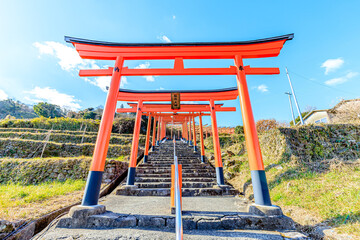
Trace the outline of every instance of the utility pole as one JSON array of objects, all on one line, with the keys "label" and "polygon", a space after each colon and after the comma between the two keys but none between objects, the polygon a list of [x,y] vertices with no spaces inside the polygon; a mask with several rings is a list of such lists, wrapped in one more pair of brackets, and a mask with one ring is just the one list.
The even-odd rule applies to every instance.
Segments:
[{"label": "utility pole", "polygon": [[287,76],[289,81],[290,86],[292,91],[292,94],[294,98],[295,103],[299,116],[301,124],[302,125],[304,125],[304,123],[301,113],[297,100],[294,90],[292,86],[291,80],[289,75],[288,72],[287,68],[285,66]]},{"label": "utility pole", "polygon": [[293,108],[291,98],[290,96],[293,95],[289,92],[285,92],[285,94],[287,94],[289,98],[290,107],[293,121],[294,127],[296,123],[295,121],[295,117],[294,115]]}]

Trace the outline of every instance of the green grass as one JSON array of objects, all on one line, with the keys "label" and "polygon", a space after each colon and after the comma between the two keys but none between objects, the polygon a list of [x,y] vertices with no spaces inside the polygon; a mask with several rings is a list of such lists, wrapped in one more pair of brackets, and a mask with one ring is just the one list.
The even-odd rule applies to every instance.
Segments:
[{"label": "green grass", "polygon": [[[9,215],[13,215],[12,211],[14,208],[18,209],[22,209],[23,206],[28,206],[31,204],[41,202],[58,196],[65,195],[69,193],[83,189],[85,185],[85,180],[67,180],[64,182],[55,181],[53,182],[47,182],[37,185],[4,184],[0,185],[0,219],[8,219]],[[21,214],[19,216],[27,217]]]},{"label": "green grass", "polygon": [[324,173],[309,172],[303,173],[297,173],[297,177],[293,175],[288,179],[284,176],[283,180],[277,185],[273,186],[270,193],[275,204],[282,206],[294,206],[299,207],[320,218],[324,222],[332,226],[337,228],[339,233],[354,234],[360,237],[360,213],[359,209],[360,203],[360,171],[359,167],[342,167],[341,169],[337,169]]}]

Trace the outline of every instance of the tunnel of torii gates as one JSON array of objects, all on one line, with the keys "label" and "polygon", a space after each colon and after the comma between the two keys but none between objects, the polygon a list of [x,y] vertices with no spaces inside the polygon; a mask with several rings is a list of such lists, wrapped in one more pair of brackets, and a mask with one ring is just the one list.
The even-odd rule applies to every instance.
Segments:
[{"label": "tunnel of torii gates", "polygon": [[[99,60],[115,60],[114,66],[107,69],[100,69],[80,70],[79,75],[83,77],[111,76],[111,81],[100,125],[90,170],[83,198],[82,205],[88,206],[97,204],[98,200],[112,126],[120,89],[121,76],[160,76],[183,75],[235,75],[242,116],[243,123],[255,201],[256,204],[270,206],[271,202],[257,133],[246,80],[246,75],[267,75],[280,73],[279,68],[255,68],[244,65],[243,60],[278,56],[285,42],[294,38],[292,34],[256,40],[231,42],[172,43],[118,43],[98,41],[69,37],[65,37],[65,42],[72,43],[81,58]],[[184,60],[199,59],[234,59],[234,65],[227,68],[184,68]],[[174,60],[174,68],[132,69],[124,66],[124,60]],[[184,94],[181,94],[181,101],[185,101]],[[136,99],[130,99],[127,101],[136,101]],[[167,96],[165,100],[171,99]]]},{"label": "tunnel of torii gates", "polygon": [[[150,119],[154,116],[153,147],[155,143],[155,128],[156,120],[158,123],[158,132],[156,145],[158,145],[160,140],[165,138],[166,134],[166,123],[174,123],[182,124],[184,138],[189,141],[189,145],[194,144],[194,151],[197,151],[196,140],[195,117],[199,117],[200,127],[201,157],[201,161],[205,162],[205,156],[203,140],[203,132],[201,127],[202,123],[202,116],[211,116],[213,129],[213,141],[215,157],[215,165],[218,185],[224,185],[224,181],[221,154],[217,128],[216,116],[216,112],[221,111],[236,111],[236,107],[222,107],[223,104],[214,104],[214,100],[233,100],[237,98],[237,88],[230,89],[202,91],[162,91],[151,92],[139,91],[130,93],[134,97],[129,97],[129,92],[125,92],[127,96],[123,96],[124,90],[119,92],[118,100],[130,99],[138,98],[138,103],[127,103],[132,108],[122,108],[117,110],[117,112],[137,112],[134,129],[134,134],[130,159],[130,164],[127,181],[127,185],[134,185],[136,162],[141,119],[141,115],[145,114],[149,116],[144,157],[144,162],[147,161],[148,156],[150,133]],[[160,98],[163,99],[167,94],[168,98],[167,101],[170,101],[172,92],[180,93],[184,101],[193,101],[200,98],[203,100],[207,99],[210,104],[182,104],[180,109],[172,109],[170,104],[148,103],[143,104],[144,100],[154,99],[153,102]]]}]

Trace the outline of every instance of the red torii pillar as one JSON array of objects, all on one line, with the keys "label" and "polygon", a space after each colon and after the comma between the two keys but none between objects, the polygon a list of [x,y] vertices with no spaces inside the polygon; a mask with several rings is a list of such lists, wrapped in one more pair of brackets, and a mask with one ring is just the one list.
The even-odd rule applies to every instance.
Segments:
[{"label": "red torii pillar", "polygon": [[102,179],[108,148],[112,127],[114,117],[117,103],[117,98],[119,90],[121,78],[121,72],[123,68],[123,64],[124,60],[123,57],[117,57],[116,59],[114,71],[112,75],[109,89],[104,109],[103,116],[101,120],[98,134],[95,146],[91,165],[83,197],[82,204],[86,206],[97,205],[99,196]]},{"label": "red torii pillar", "polygon": [[158,119],[157,134],[157,139],[156,146],[159,146],[160,142],[160,126],[161,118],[159,115]]},{"label": "red torii pillar", "polygon": [[142,102],[141,99],[138,103],[135,124],[134,129],[132,146],[130,159],[129,164],[127,180],[127,185],[134,185],[135,179],[136,168],[137,160],[138,147],[140,130],[141,122],[142,111],[141,110],[142,106]]},{"label": "red torii pillar", "polygon": [[150,139],[151,126],[151,122],[152,118],[151,113],[148,114],[148,118],[147,131],[146,136],[145,149],[144,158],[143,162],[146,163],[148,159],[148,155]]},{"label": "red torii pillar", "polygon": [[161,126],[161,140],[163,140],[166,136],[166,124],[162,119]]},{"label": "red torii pillar", "polygon": [[215,166],[216,170],[217,184],[220,185],[224,185],[223,165],[222,162],[221,152],[219,140],[217,123],[216,119],[216,115],[215,108],[214,100],[210,99],[210,109],[212,125],[213,137],[214,152],[215,158]]},{"label": "red torii pillar", "polygon": [[183,124],[183,136],[187,142],[189,141],[188,132],[186,119]]},{"label": "red torii pillar", "polygon": [[192,146],[192,134],[191,121],[191,117],[189,117],[189,122],[188,120],[189,128],[189,146]]},{"label": "red torii pillar", "polygon": [[263,205],[272,206],[266,177],[262,156],[258,137],[250,100],[246,79],[246,75],[244,70],[243,63],[241,56],[235,56],[235,64],[237,67],[237,84],[239,93],[239,97],[242,114],[244,128],[245,140],[247,148],[253,188],[255,201],[256,204]]},{"label": "red torii pillar", "polygon": [[156,139],[156,122],[157,124],[156,116],[154,116],[153,129],[152,144],[152,151],[156,150],[155,149]]},{"label": "red torii pillar", "polygon": [[201,150],[201,162],[205,163],[205,156],[204,141],[203,131],[202,118],[201,113],[199,116],[199,120],[200,134]]},{"label": "red torii pillar", "polygon": [[192,117],[193,131],[193,138],[194,152],[197,152],[197,147],[196,132],[195,123],[195,119],[193,115]]}]

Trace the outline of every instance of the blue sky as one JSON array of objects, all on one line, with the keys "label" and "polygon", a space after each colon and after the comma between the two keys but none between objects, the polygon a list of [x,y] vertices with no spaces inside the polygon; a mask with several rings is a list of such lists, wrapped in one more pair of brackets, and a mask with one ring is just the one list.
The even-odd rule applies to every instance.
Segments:
[{"label": "blue sky", "polygon": [[[80,109],[104,105],[107,93],[103,90],[109,80],[105,78],[80,78],[77,73],[80,68],[113,66],[113,61],[83,61],[74,54],[72,46],[64,42],[64,35],[91,39],[120,42],[157,42],[236,41],[258,39],[291,33],[295,33],[295,38],[284,45],[279,57],[263,59],[245,60],[243,64],[255,67],[279,67],[282,74],[271,76],[247,76],[255,119],[275,118],[280,121],[291,121],[291,116],[286,91],[290,91],[284,68],[287,66],[302,110],[312,106],[322,109],[335,105],[341,98],[348,99],[359,97],[360,81],[360,52],[359,47],[360,1],[192,1],[22,1],[0,1],[0,99],[10,97],[32,105],[39,101],[47,101],[74,109]],[[122,87],[130,89],[213,89],[237,86],[235,76],[201,76],[163,77],[129,77],[122,81]],[[218,113],[218,125],[223,126],[235,126],[241,124],[239,100],[225,103],[225,106],[235,106],[239,110],[235,113]],[[234,63],[229,60],[185,61],[185,67],[227,67]],[[171,67],[171,61],[130,61],[125,64],[130,67]],[[204,123],[211,123],[207,117]]]}]

